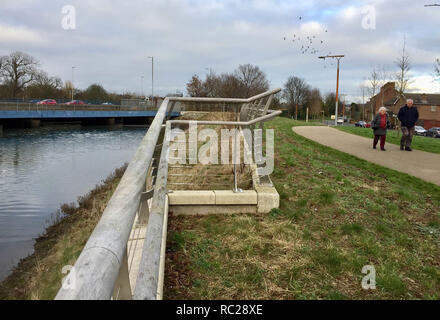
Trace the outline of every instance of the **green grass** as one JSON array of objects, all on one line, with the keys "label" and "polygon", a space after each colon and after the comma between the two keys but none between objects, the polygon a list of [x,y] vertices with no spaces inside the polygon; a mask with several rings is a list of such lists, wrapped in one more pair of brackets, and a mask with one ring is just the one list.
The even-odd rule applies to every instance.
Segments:
[{"label": "green grass", "polygon": [[[284,118],[278,118],[265,126],[275,129],[275,168],[272,179],[280,195],[280,208],[272,210],[269,214],[247,214],[223,216],[183,217],[169,217],[164,297],[168,299],[440,299],[440,187],[410,176],[368,162],[312,142],[293,132],[290,127],[305,123]],[[373,265],[376,269],[376,290],[364,290],[361,286],[364,265]]]},{"label": "green grass", "polygon": [[[415,149],[428,152],[440,154],[440,139],[433,138],[421,136],[413,136],[412,148]],[[361,136],[369,138],[374,138],[373,130],[369,128],[353,127],[344,126],[340,126],[336,128],[342,131]],[[394,130],[388,130],[386,142],[391,144],[400,145],[400,141],[402,134]]]}]

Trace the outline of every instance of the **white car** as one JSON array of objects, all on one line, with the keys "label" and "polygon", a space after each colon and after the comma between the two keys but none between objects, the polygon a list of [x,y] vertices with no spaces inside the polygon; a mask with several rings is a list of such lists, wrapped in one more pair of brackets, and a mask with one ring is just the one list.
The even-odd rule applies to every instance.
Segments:
[{"label": "white car", "polygon": [[420,135],[425,136],[427,132],[427,130],[420,126],[415,126],[415,133],[416,135]]}]

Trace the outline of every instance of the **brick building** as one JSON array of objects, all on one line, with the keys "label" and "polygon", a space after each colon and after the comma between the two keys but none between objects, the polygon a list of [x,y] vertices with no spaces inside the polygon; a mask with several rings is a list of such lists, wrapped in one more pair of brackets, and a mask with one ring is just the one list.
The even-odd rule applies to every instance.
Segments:
[{"label": "brick building", "polygon": [[390,114],[392,119],[392,124],[397,124],[397,120],[396,117],[401,107],[406,104],[406,99],[412,99],[419,112],[419,120],[418,124],[422,126],[426,129],[429,129],[433,127],[440,127],[440,94],[410,93],[404,93],[401,97],[395,87],[395,82],[387,82],[381,89],[379,93],[368,102],[367,113],[367,120],[372,118],[372,111],[376,114],[381,106],[385,106]]}]

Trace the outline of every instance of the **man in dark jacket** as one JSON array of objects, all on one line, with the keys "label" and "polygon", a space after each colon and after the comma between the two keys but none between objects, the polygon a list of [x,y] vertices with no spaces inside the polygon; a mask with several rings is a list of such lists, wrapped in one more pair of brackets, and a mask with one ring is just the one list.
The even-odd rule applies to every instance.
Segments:
[{"label": "man in dark jacket", "polygon": [[415,125],[419,118],[419,114],[417,108],[413,106],[413,100],[407,99],[407,104],[400,109],[398,114],[398,118],[401,123],[401,128],[403,135],[400,144],[400,150],[412,151],[411,146],[412,140],[415,130]]}]

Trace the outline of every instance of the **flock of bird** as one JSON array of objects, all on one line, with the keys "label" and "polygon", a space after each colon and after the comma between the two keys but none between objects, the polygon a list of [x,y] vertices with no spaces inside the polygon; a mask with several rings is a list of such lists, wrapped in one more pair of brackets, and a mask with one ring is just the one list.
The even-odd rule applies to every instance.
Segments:
[{"label": "flock of bird", "polygon": [[[300,35],[294,34],[293,38],[289,39],[285,36],[283,41],[292,41],[292,43],[298,47],[300,54],[308,54],[315,55],[321,52],[324,52],[324,40],[319,38],[315,35],[308,35],[304,37]],[[331,55],[333,53],[328,51],[327,55]],[[302,21],[302,17],[300,15],[299,20]],[[326,35],[328,32],[328,30],[325,30]],[[323,68],[326,68],[325,64]]]}]

